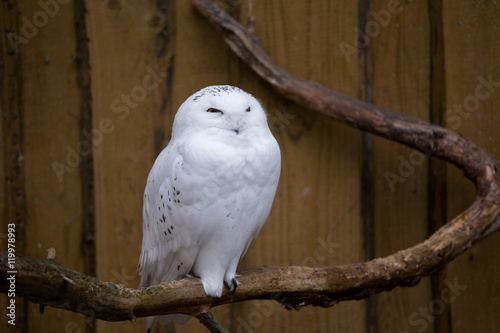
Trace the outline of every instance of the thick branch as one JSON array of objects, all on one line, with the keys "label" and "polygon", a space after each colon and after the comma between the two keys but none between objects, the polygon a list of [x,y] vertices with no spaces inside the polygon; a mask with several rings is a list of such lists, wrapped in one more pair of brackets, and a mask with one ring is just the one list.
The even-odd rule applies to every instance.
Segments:
[{"label": "thick branch", "polygon": [[[240,284],[235,294],[226,290],[221,298],[212,298],[205,294],[199,279],[185,279],[141,290],[132,289],[110,283],[102,282],[92,277],[76,272],[58,264],[52,260],[41,260],[23,256],[16,256],[16,295],[25,297],[34,302],[85,314],[91,309],[95,318],[111,321],[133,320],[137,317],[166,314],[184,313],[199,317],[209,309],[219,305],[253,299],[273,299],[285,305],[286,308],[298,310],[307,305],[329,307],[340,301],[365,298],[375,293],[391,289],[397,286],[411,286],[419,282],[421,278],[443,267],[451,260],[472,245],[467,241],[477,239],[477,227],[466,222],[474,221],[479,222],[478,226],[484,226],[477,218],[489,214],[498,216],[498,208],[477,200],[467,212],[472,215],[468,221],[459,217],[450,223],[457,228],[443,228],[426,241],[410,249],[404,250],[385,258],[379,258],[363,263],[321,268],[301,267],[260,267],[242,271],[239,280]],[[3,251],[0,255],[0,292],[7,292],[9,288],[7,257],[7,252]]]},{"label": "thick branch", "polygon": [[[418,283],[420,279],[442,268],[457,256],[490,233],[500,228],[500,163],[491,155],[465,138],[447,129],[389,111],[328,90],[314,83],[294,77],[277,66],[247,30],[209,1],[195,0],[195,7],[218,28],[233,51],[280,94],[291,100],[349,125],[405,144],[450,162],[464,170],[467,177],[474,181],[478,190],[477,198],[471,206],[422,243],[384,258],[379,258],[363,263],[321,268],[299,267],[261,267],[242,271],[239,280],[240,284],[235,294],[226,291],[220,299],[206,296],[198,279],[184,279],[160,286],[153,286],[143,290],[130,289],[111,283],[105,283],[59,265],[52,260],[40,260],[16,255],[16,294],[36,302],[77,312],[88,312],[89,308],[93,310],[96,318],[114,321],[161,314],[184,313],[198,317],[202,322],[212,320],[208,310],[217,305],[253,299],[274,299],[290,309],[298,309],[309,304],[327,307],[344,300],[361,299],[373,294],[399,286],[410,286]],[[7,292],[9,286],[6,280],[8,276],[7,252],[0,252],[0,292]]]}]

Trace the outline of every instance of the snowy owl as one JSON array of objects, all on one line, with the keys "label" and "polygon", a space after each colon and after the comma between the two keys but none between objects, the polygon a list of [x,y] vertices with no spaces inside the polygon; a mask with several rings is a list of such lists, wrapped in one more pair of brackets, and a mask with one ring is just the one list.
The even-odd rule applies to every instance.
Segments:
[{"label": "snowy owl", "polygon": [[[236,87],[230,86],[209,86],[195,93],[181,105],[174,119],[171,140],[168,145],[158,156],[149,174],[144,194],[143,217],[143,242],[138,268],[141,278],[140,287],[160,284],[182,278],[189,274],[200,278],[207,296],[218,297],[222,295],[224,283],[233,292],[237,289],[236,267],[267,219],[274,199],[280,174],[281,157],[279,147],[269,128],[265,112],[258,101],[251,95]],[[150,329],[155,320],[151,316],[146,323]]]}]

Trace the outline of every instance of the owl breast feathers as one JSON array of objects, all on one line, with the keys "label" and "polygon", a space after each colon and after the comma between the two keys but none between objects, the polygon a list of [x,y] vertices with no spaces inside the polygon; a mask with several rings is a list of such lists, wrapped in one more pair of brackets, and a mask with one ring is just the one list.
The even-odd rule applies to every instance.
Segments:
[{"label": "owl breast feathers", "polygon": [[[280,174],[280,152],[279,147],[268,126],[266,114],[258,101],[251,95],[234,86],[210,86],[195,93],[182,104],[174,119],[171,141],[157,158],[150,172],[144,194],[143,217],[143,244],[138,269],[141,276],[141,287],[160,284],[182,278],[189,274],[199,277],[208,296],[218,297],[222,295],[224,283],[234,292],[238,283],[235,277],[237,265],[262,227],[269,215],[276,191]],[[150,329],[156,320],[150,319],[147,324]]]}]

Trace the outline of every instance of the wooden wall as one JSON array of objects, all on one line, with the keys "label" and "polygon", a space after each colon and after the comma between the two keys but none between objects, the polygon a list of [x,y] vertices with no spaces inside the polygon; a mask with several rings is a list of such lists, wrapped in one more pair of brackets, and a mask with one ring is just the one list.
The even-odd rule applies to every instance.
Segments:
[{"label": "wooden wall", "polygon": [[[142,239],[142,194],[148,173],[156,156],[168,142],[175,110],[190,94],[209,84],[234,84],[256,95],[268,109],[270,126],[282,149],[282,176],[271,216],[239,267],[266,265],[298,265],[323,266],[357,262],[384,256],[424,240],[434,230],[466,207],[474,199],[474,188],[457,169],[398,144],[354,130],[287,101],[271,92],[225,45],[216,31],[185,1],[57,0],[33,1],[21,0],[0,2],[1,47],[0,58],[1,101],[0,196],[2,250],[6,249],[7,223],[17,223],[16,251],[43,259],[48,248],[55,247],[59,264],[132,288],[138,285],[137,265]],[[292,73],[348,95],[458,131],[500,158],[500,5],[490,1],[400,1],[396,0],[352,1],[262,1],[240,0],[217,3],[243,23],[252,14],[258,40],[279,65]],[[291,313],[272,301],[253,301],[216,308],[216,314],[232,332],[493,332],[500,324],[500,261],[500,234],[494,234],[456,259],[447,268],[412,288],[400,288],[360,301],[345,302],[328,309],[309,307]],[[91,318],[48,307],[42,316],[37,305],[17,299],[17,326],[7,325],[4,314],[0,321],[5,332],[144,332],[143,321],[116,323],[93,320],[91,311],[81,305]],[[194,319],[183,326],[170,327],[174,332],[197,332],[203,330]],[[9,299],[1,294],[0,305],[4,309]]]}]

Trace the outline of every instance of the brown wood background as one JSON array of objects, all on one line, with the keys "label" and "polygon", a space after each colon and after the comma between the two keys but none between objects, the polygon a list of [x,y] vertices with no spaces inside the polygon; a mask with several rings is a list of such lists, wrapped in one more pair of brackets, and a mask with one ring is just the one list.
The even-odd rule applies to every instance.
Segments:
[{"label": "brown wood background", "polygon": [[[148,173],[158,152],[168,143],[174,112],[189,95],[206,85],[234,84],[252,93],[266,105],[272,130],[281,145],[283,166],[279,188],[271,216],[239,267],[266,265],[333,265],[356,262],[389,254],[424,240],[430,233],[466,207],[474,199],[474,188],[456,168],[384,139],[354,130],[289,102],[276,95],[227,48],[216,31],[185,1],[4,0],[0,2],[1,48],[0,56],[1,112],[0,178],[1,248],[6,249],[7,223],[17,223],[16,252],[44,259],[47,248],[55,247],[59,264],[133,288],[140,282],[136,270],[142,239],[142,195]],[[327,1],[261,1],[239,0],[217,3],[242,22],[254,15],[256,37],[279,65],[294,74],[343,93],[412,116],[449,127],[465,135],[500,158],[500,5],[493,1],[472,0],[406,1],[391,0]],[[494,234],[456,259],[449,267],[412,288],[400,288],[360,301],[345,302],[328,309],[309,307],[293,313],[270,301],[253,301],[216,308],[216,314],[232,332],[494,332],[500,324],[500,234]],[[48,307],[41,316],[38,306],[18,298],[16,327],[7,325],[5,314],[0,317],[1,328],[7,332],[144,332],[143,323],[92,321],[92,311],[81,305],[91,318]],[[177,332],[204,331],[195,319],[171,330]],[[0,295],[1,314],[7,305],[7,296]],[[486,86],[482,80],[497,82]],[[94,144],[89,150],[89,134]]]}]

